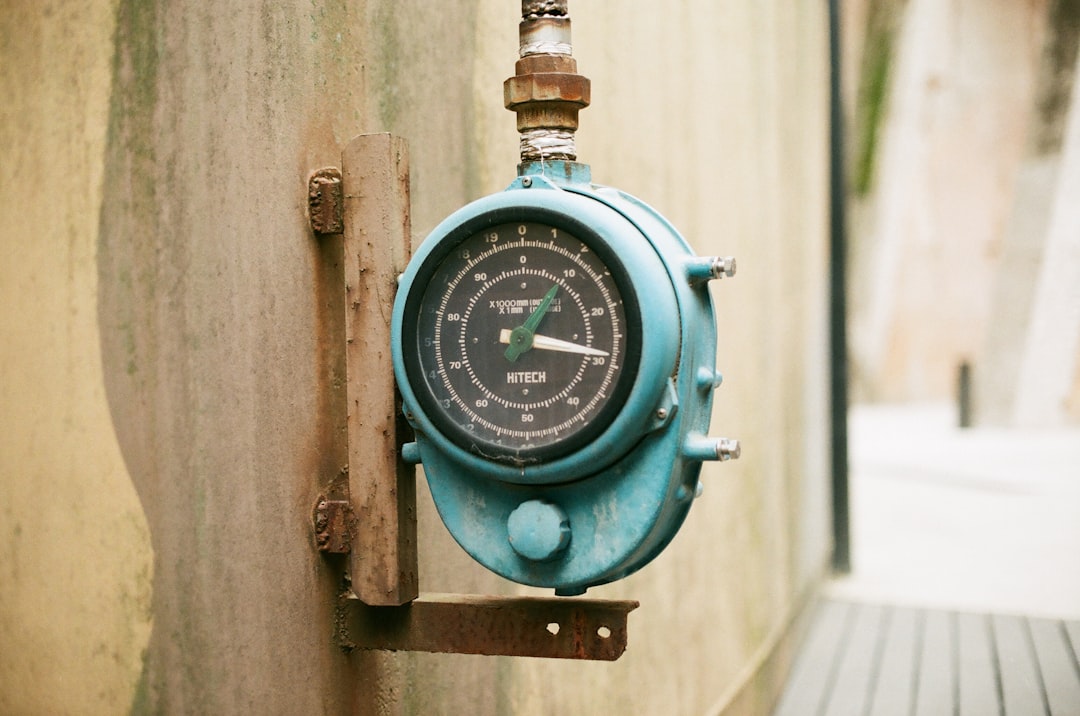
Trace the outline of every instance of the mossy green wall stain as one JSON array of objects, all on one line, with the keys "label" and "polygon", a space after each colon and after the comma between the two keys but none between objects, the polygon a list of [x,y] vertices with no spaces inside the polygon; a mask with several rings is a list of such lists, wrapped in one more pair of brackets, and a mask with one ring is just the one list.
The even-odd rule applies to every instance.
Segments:
[{"label": "mossy green wall stain", "polygon": [[[124,0],[117,5],[112,68],[113,81],[109,107],[105,166],[124,170],[105,173],[103,207],[114,207],[114,211],[141,223],[144,231],[151,232],[155,230],[157,198],[155,175],[155,116],[158,100],[158,72],[160,53],[158,44],[157,3],[153,0]],[[134,304],[135,276],[141,282],[146,276],[148,266],[124,260],[124,252],[112,252],[105,238],[115,233],[111,219],[117,214],[102,210],[99,229],[99,252],[122,262],[115,273],[120,287],[132,300],[125,303],[124,315],[111,317],[118,327],[126,356],[125,369],[129,377],[138,373],[138,320]],[[120,174],[126,179],[121,183],[109,183],[109,178]],[[107,280],[112,277],[102,274],[99,267],[99,279]]]},{"label": "mossy green wall stain", "polygon": [[[479,14],[479,0],[449,0],[441,5],[402,3],[385,0],[367,5],[364,86],[369,114],[362,131],[396,133],[409,141],[413,197],[413,228],[422,231],[433,226],[444,216],[481,193],[479,166],[489,158],[485,147],[478,145],[475,129],[476,103],[476,21]],[[489,101],[502,102],[501,83],[487,88]],[[512,74],[515,55],[511,39],[506,60],[506,76]],[[513,116],[508,113],[505,131],[514,133]],[[514,165],[506,166],[507,183],[516,174]],[[516,27],[507,28],[510,38],[516,37]]]},{"label": "mossy green wall stain", "polygon": [[869,14],[856,113],[855,139],[856,143],[851,186],[856,195],[863,196],[869,193],[873,185],[880,135],[884,122],[894,56],[895,19],[903,10],[904,0],[872,0]]},{"label": "mossy green wall stain", "polygon": [[361,43],[356,42],[356,32],[362,32],[361,19],[346,0],[330,0],[318,3],[313,0],[308,15],[309,30],[308,39],[312,49],[314,65],[311,79],[317,89],[333,91],[336,104],[340,103],[346,106],[354,104],[355,97],[363,91],[360,80],[363,57],[357,50]]},{"label": "mossy green wall stain", "polygon": [[[123,374],[133,383],[146,387],[157,378],[145,361],[153,355],[152,317],[147,308],[156,295],[157,262],[154,237],[159,234],[158,147],[160,131],[157,121],[162,53],[159,5],[155,0],[122,0],[117,4],[115,27],[102,205],[99,227],[99,285],[117,294],[116,299],[98,304],[104,342],[113,337],[122,359]],[[160,698],[165,681],[155,678],[150,667],[154,642],[142,653],[142,669],[128,710],[134,714],[155,713],[155,704],[166,703]],[[148,570],[141,575],[139,592],[131,596],[130,608],[152,619],[152,575]],[[170,635],[185,647],[183,634]]]},{"label": "mossy green wall stain", "polygon": [[371,33],[375,42],[374,58],[370,69],[372,77],[371,89],[375,94],[377,116],[381,126],[386,128],[397,127],[401,108],[400,92],[402,81],[402,64],[407,60],[402,56],[403,47],[399,40],[400,30],[399,23],[402,13],[396,12],[394,3],[374,3],[375,8],[371,20]]},{"label": "mossy green wall stain", "polygon": [[148,679],[148,671],[146,667],[147,655],[147,651],[143,650],[142,661],[143,667],[138,681],[135,688],[133,697],[129,712],[132,716],[146,716],[152,713],[151,708]]},{"label": "mossy green wall stain", "polygon": [[1035,100],[1036,112],[1033,119],[1030,140],[1032,151],[1038,156],[1050,155],[1060,152],[1063,145],[1066,119],[1072,100],[1073,78],[1080,39],[1080,0],[1053,0],[1047,16],[1046,35],[1042,55]]},{"label": "mossy green wall stain", "polygon": [[[132,159],[140,163],[151,164],[154,160],[154,143],[153,120],[158,98],[158,76],[159,54],[157,31],[157,4],[154,0],[140,1],[125,0],[118,4],[112,73],[114,87],[122,87],[123,91],[113,91],[110,104],[110,118],[108,130],[108,147],[123,146]],[[153,205],[153,184],[147,187],[133,187],[137,191],[130,197],[136,209]]]}]

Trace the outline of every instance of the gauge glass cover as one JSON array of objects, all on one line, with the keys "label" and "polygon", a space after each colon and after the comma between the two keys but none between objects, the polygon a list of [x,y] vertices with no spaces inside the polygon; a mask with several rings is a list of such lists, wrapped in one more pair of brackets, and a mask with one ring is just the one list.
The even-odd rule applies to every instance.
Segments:
[{"label": "gauge glass cover", "polygon": [[404,351],[407,374],[421,404],[437,428],[467,452],[520,466],[564,456],[591,441],[611,423],[634,383],[640,352],[640,316],[631,283],[614,253],[583,224],[522,221],[460,227],[460,242],[448,236],[443,253],[433,254],[418,277],[406,308],[403,341],[414,349]]}]

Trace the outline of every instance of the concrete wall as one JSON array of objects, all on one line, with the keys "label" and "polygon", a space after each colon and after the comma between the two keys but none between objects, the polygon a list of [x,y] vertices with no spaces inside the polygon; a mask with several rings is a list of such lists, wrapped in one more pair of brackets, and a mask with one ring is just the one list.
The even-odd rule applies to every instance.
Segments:
[{"label": "concrete wall", "polygon": [[851,328],[853,386],[857,397],[881,400],[950,398],[960,362],[973,360],[984,343],[990,316],[991,296],[1016,172],[1024,155],[1044,31],[1045,3],[1010,0],[914,0],[869,3],[889,21],[878,24],[888,29],[870,34],[864,51],[868,61],[885,45],[882,64],[863,62],[863,89],[856,118],[865,119],[869,103],[879,123],[871,140],[864,125],[857,123],[851,173],[853,190]]},{"label": "concrete wall", "polygon": [[[340,467],[327,315],[334,257],[311,236],[305,217],[306,176],[314,168],[338,163],[341,145],[360,132],[392,131],[410,140],[415,241],[460,204],[508,184],[517,160],[513,116],[501,108],[501,81],[513,71],[518,3],[512,0],[218,4],[121,0],[51,5],[17,0],[0,17],[0,242],[9,258],[0,265],[0,620],[0,711],[7,713],[312,713],[639,714],[762,713],[774,692],[792,618],[820,575],[827,556],[825,301],[826,31],[824,2],[689,2],[659,12],[654,2],[572,3],[579,68],[594,81],[594,106],[583,112],[578,148],[599,182],[618,185],[659,207],[703,253],[736,254],[740,275],[715,287],[721,330],[719,367],[728,379],[716,398],[715,432],[743,439],[743,460],[706,469],[704,494],[672,546],[646,571],[590,595],[639,599],[643,606],[630,617],[630,650],[614,665],[478,657],[342,652],[333,643],[342,567],[315,554],[309,516],[322,477]],[[421,585],[425,591],[525,592],[482,571],[452,543],[421,490]]]},{"label": "concrete wall", "polygon": [[151,580],[155,565],[146,518],[117,441],[106,398],[97,307],[98,277],[96,262],[108,118],[114,12],[108,3],[57,6],[47,19],[38,4],[29,2],[6,6],[0,24],[0,186],[0,380],[0,645],[0,712],[14,714],[53,713],[108,713],[126,709],[134,697],[151,628]]},{"label": "concrete wall", "polygon": [[960,363],[973,365],[976,421],[1000,425],[1061,425],[1080,416],[1080,331],[1072,286],[1078,239],[1064,188],[1073,160],[1066,135],[1074,91],[1080,18],[1080,5],[1072,0],[947,0],[864,0],[848,5],[847,18],[855,27],[848,45],[859,79],[850,85],[852,140],[849,158],[853,201],[851,319],[853,382],[857,398],[875,400],[948,400],[954,396]]},{"label": "concrete wall", "polygon": [[1080,272],[1080,216],[1073,200],[1080,163],[1080,112],[1077,64],[1080,59],[1080,2],[1057,0],[1049,6],[1024,159],[1016,175],[990,309],[994,317],[977,360],[975,406],[977,419],[984,424],[1042,427],[1080,422],[1080,293],[1075,289]]}]

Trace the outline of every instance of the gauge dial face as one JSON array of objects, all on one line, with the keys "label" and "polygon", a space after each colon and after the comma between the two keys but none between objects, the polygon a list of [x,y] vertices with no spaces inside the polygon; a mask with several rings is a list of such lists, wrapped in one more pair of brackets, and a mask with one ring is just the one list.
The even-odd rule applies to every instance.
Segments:
[{"label": "gauge dial face", "polygon": [[404,340],[416,347],[406,351],[406,367],[420,402],[437,427],[462,448],[487,458],[522,465],[553,459],[583,446],[610,424],[633,384],[640,352],[639,315],[623,267],[581,228],[571,229],[538,222],[503,223],[468,234],[418,277],[407,311]]}]

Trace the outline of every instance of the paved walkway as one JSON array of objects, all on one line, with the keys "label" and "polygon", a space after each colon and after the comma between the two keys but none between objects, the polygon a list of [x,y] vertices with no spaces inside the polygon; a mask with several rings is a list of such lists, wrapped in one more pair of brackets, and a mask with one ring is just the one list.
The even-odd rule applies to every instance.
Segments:
[{"label": "paved walkway", "polygon": [[857,406],[850,417],[853,573],[828,584],[776,712],[777,716],[840,714],[987,714],[1009,716],[1080,714],[1080,429],[1031,431],[985,428],[957,429],[952,407],[941,405]]},{"label": "paved walkway", "polygon": [[1080,428],[1037,431],[988,428],[957,429],[950,405],[855,407],[850,418],[852,541],[852,575],[829,584],[828,595],[844,599],[971,611],[1080,619]]}]

